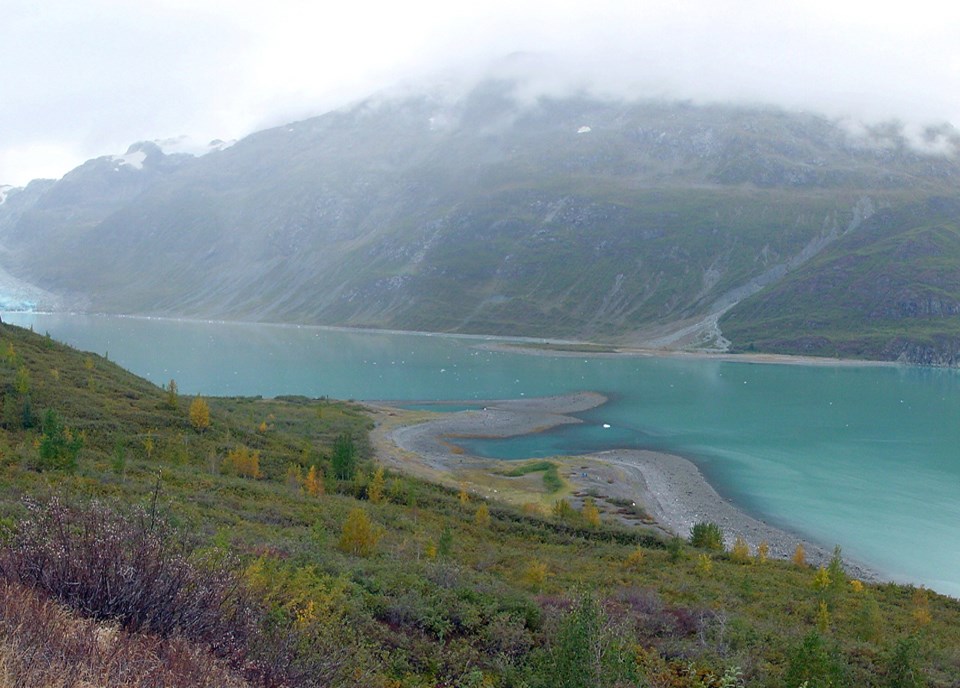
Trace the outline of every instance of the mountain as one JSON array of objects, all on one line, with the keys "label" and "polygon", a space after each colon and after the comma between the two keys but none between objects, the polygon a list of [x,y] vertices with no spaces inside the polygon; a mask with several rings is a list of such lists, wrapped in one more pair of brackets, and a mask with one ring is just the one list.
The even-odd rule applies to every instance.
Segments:
[{"label": "mountain", "polygon": [[[584,95],[530,97],[517,81],[488,80],[458,96],[381,97],[311,119],[263,131],[206,156],[165,155],[154,144],[137,144],[124,156],[92,160],[18,205],[0,204],[0,267],[55,296],[56,301],[98,311],[582,339],[629,345],[746,349],[852,355],[954,364],[960,347],[957,232],[958,134],[948,126],[929,128],[915,142],[896,124],[855,132],[822,116],[767,108],[601,99]],[[880,278],[892,280],[890,290],[874,289]]]}]

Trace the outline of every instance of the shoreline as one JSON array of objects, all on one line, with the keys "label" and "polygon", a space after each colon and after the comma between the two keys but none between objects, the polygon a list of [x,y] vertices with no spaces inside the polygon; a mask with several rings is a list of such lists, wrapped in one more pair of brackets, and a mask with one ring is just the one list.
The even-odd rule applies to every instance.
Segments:
[{"label": "shoreline", "polygon": [[554,349],[502,341],[504,342],[488,342],[477,347],[484,350],[538,356],[595,358],[664,358],[718,361],[751,364],[841,367],[884,367],[915,366],[895,361],[887,361],[867,359],[847,359],[757,352],[753,353],[734,353],[700,350],[664,349],[633,347],[613,347],[608,351],[591,351],[589,347],[582,350],[573,349]]},{"label": "shoreline", "polygon": [[336,332],[402,335],[425,337],[442,337],[477,342],[478,349],[543,356],[605,358],[629,357],[644,358],[653,357],[707,360],[761,364],[768,364],[857,367],[892,366],[925,367],[918,364],[868,359],[835,358],[771,353],[731,353],[719,351],[623,346],[594,342],[538,337],[373,328],[271,321],[256,321],[143,314],[92,312],[77,310],[40,310],[24,311],[0,310],[0,314],[49,316],[64,315],[132,319],[137,320],[229,325],[250,325],[294,329],[313,329]]},{"label": "shoreline", "polygon": [[[707,521],[718,523],[724,531],[726,548],[730,548],[737,536],[742,536],[754,552],[760,541],[768,543],[770,558],[790,559],[798,543],[803,545],[809,565],[826,565],[833,552],[800,536],[755,518],[719,495],[693,462],[680,456],[655,451],[616,449],[569,457],[550,457],[574,491],[569,500],[576,506],[591,495],[604,512],[625,523],[637,525],[635,520],[617,516],[619,503],[630,502],[642,505],[654,522],[644,524],[660,533],[686,538],[695,522]],[[385,404],[371,404],[379,417],[373,440],[379,457],[385,464],[455,485],[470,476],[502,475],[503,465],[512,463],[470,455],[454,443],[458,436],[503,438],[539,432],[561,425],[583,422],[570,414],[595,408],[606,402],[605,396],[590,391],[570,395],[486,402],[483,409],[444,413],[405,412]],[[857,562],[844,560],[845,568],[850,576],[869,581],[882,580],[878,573]],[[499,497],[498,490],[488,488],[491,497]]]}]

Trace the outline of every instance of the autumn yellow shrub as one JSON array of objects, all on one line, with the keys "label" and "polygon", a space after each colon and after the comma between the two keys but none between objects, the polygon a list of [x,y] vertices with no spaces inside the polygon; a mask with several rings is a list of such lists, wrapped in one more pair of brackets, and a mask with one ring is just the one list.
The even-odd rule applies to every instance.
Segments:
[{"label": "autumn yellow shrub", "polygon": [[378,467],[374,473],[367,487],[367,495],[370,502],[376,504],[382,502],[384,497],[385,483],[384,471],[382,467]]},{"label": "autumn yellow shrub", "polygon": [[481,503],[475,512],[474,521],[477,526],[484,527],[488,526],[490,522],[490,516],[489,509],[486,503]]},{"label": "autumn yellow shrub", "polygon": [[625,566],[629,569],[636,571],[641,569],[643,565],[646,556],[644,550],[639,547],[628,555],[625,561]]},{"label": "autumn yellow shrub", "polygon": [[730,553],[731,560],[737,563],[745,564],[750,562],[750,551],[749,546],[745,539],[741,536],[737,536]]},{"label": "autumn yellow shrub", "polygon": [[702,576],[706,576],[710,574],[713,568],[713,562],[709,555],[705,553],[701,553],[697,558],[696,569],[698,574]]},{"label": "autumn yellow shrub", "polygon": [[591,526],[595,527],[599,527],[601,523],[600,513],[592,498],[585,499],[581,510],[581,514],[586,522]]},{"label": "autumn yellow shrub", "polygon": [[805,550],[802,544],[798,544],[791,559],[792,562],[795,566],[802,567],[806,565]]},{"label": "autumn yellow shrub", "polygon": [[364,509],[355,507],[349,514],[343,528],[338,547],[346,553],[364,557],[369,556],[375,552],[377,545],[383,534],[383,530],[373,523]]},{"label": "autumn yellow shrub", "polygon": [[311,496],[319,496],[325,493],[322,472],[317,466],[312,465],[308,471],[303,483],[304,490]]},{"label": "autumn yellow shrub", "polygon": [[540,590],[546,582],[548,575],[548,565],[544,562],[535,560],[528,563],[524,571],[523,577],[526,584],[535,589]]},{"label": "autumn yellow shrub", "polygon": [[912,605],[913,607],[911,615],[913,621],[916,628],[919,629],[931,623],[932,617],[930,610],[928,593],[926,589],[921,586],[914,591],[912,598]]},{"label": "autumn yellow shrub", "polygon": [[259,467],[260,457],[260,451],[253,451],[243,445],[239,445],[235,449],[230,451],[223,463],[223,468],[225,472],[234,473],[241,476],[255,479],[259,479],[263,477]]}]

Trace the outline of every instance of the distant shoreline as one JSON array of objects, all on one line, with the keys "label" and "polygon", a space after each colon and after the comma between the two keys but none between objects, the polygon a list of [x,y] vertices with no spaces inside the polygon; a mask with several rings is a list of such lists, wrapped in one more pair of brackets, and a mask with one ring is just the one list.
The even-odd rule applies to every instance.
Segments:
[{"label": "distant shoreline", "polygon": [[36,310],[32,311],[0,310],[0,315],[78,316],[116,318],[139,320],[229,325],[262,326],[290,329],[313,329],[335,332],[439,337],[478,342],[477,348],[485,350],[558,357],[615,358],[633,357],[640,358],[656,357],[764,364],[858,367],[918,365],[869,359],[835,358],[769,353],[732,353],[681,349],[649,348],[550,338],[484,334],[439,332],[279,322],[182,317],[162,315],[105,313],[66,310],[60,311]]},{"label": "distant shoreline", "polygon": [[[724,529],[728,548],[737,536],[742,536],[754,551],[760,542],[767,542],[772,558],[790,559],[798,543],[803,545],[808,562],[814,565],[826,564],[832,555],[826,548],[753,517],[720,496],[704,477],[694,463],[682,457],[660,452],[617,449],[572,457],[552,457],[577,494],[593,493],[601,504],[609,500],[640,502],[662,532],[686,538],[693,524],[702,521],[713,521]],[[503,438],[543,431],[559,425],[583,422],[570,414],[597,407],[607,400],[601,395],[590,391],[570,395],[488,402],[483,409],[446,413],[438,416],[428,413],[391,427],[380,427],[379,441],[375,440],[380,460],[395,467],[425,470],[429,475],[443,477],[496,468],[501,462],[467,454],[454,444],[457,436]],[[849,575],[866,580],[879,580],[877,573],[856,562],[844,561]],[[377,406],[378,413],[395,413],[388,405]]]}]

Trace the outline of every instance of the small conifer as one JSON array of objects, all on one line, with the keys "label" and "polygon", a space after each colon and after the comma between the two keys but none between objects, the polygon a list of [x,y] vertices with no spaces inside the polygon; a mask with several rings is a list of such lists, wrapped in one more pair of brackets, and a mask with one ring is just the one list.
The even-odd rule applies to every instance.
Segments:
[{"label": "small conifer", "polygon": [[382,502],[384,497],[385,483],[384,471],[382,467],[378,467],[374,473],[367,488],[367,495],[370,502],[376,504]]},{"label": "small conifer", "polygon": [[355,508],[350,512],[344,525],[338,545],[341,550],[349,554],[366,557],[374,553],[377,545],[382,536],[382,530],[373,524],[365,510],[361,508]]},{"label": "small conifer", "polygon": [[731,551],[731,560],[737,563],[745,564],[750,562],[750,551],[749,546],[745,539],[741,536],[737,536]]},{"label": "small conifer", "polygon": [[481,503],[475,512],[474,521],[477,526],[485,528],[490,524],[490,516],[489,509],[486,503]]},{"label": "small conifer", "polygon": [[798,544],[791,559],[792,562],[795,566],[802,567],[806,565],[806,559],[805,550],[802,544]]},{"label": "small conifer", "polygon": [[599,527],[601,523],[600,513],[592,498],[588,498],[584,500],[581,514],[588,525],[595,527]]}]

